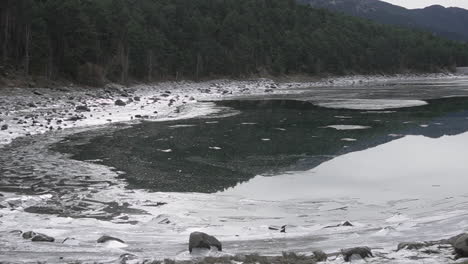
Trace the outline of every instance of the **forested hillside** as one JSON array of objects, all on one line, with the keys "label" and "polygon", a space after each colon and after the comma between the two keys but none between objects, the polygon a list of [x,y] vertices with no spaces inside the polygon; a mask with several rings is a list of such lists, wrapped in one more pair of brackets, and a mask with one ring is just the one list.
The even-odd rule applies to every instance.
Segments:
[{"label": "forested hillside", "polygon": [[350,15],[364,18],[384,24],[395,25],[423,30],[430,32],[436,35],[459,41],[463,41],[468,42],[468,10],[454,7],[446,8],[439,5],[435,5],[420,9],[407,9],[400,6],[393,5],[383,1],[373,0],[298,0],[298,1],[315,7],[324,8],[334,11],[339,11]]},{"label": "forested hillside", "polygon": [[254,74],[325,74],[396,72],[407,70],[432,71],[468,64],[468,49],[466,45],[434,37],[429,34],[374,24],[360,19],[332,13],[299,4],[294,0],[1,0],[1,72],[11,71],[22,72],[26,75],[40,75],[52,79],[61,77],[75,80],[92,85],[101,85],[105,79],[125,83],[131,78],[148,81],[161,79],[182,78],[195,78],[222,76],[246,76]]}]

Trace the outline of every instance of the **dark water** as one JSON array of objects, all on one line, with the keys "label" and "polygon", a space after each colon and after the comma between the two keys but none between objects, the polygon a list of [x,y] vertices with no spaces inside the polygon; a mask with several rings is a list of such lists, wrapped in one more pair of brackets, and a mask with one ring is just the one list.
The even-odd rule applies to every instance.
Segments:
[{"label": "dark water", "polygon": [[[199,192],[210,193],[224,190],[259,175],[274,176],[283,172],[308,170],[339,155],[372,147],[409,135],[422,135],[435,138],[445,135],[455,135],[468,131],[468,98],[448,98],[428,101],[429,105],[388,111],[342,110],[317,107],[309,103],[290,100],[246,100],[217,102],[218,104],[240,110],[240,114],[234,116],[221,118],[201,118],[188,120],[165,122],[146,122],[116,131],[103,131],[98,135],[86,133],[76,134],[53,147],[62,152],[71,153],[73,159],[84,160],[93,160],[125,172],[123,176],[128,182],[130,188],[142,188],[154,191],[173,192]],[[354,125],[370,127],[366,129],[340,130],[326,127],[334,125]]]}]

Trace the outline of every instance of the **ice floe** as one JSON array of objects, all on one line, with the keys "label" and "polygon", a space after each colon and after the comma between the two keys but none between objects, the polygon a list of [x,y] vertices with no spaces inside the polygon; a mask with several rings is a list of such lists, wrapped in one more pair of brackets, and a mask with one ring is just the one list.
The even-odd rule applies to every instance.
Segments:
[{"label": "ice floe", "polygon": [[384,99],[341,99],[343,100],[337,99],[339,100],[333,100],[321,102],[317,102],[316,105],[323,107],[330,108],[341,109],[364,110],[378,110],[391,109],[413,107],[427,105],[428,103],[424,101],[420,100],[406,100]]}]

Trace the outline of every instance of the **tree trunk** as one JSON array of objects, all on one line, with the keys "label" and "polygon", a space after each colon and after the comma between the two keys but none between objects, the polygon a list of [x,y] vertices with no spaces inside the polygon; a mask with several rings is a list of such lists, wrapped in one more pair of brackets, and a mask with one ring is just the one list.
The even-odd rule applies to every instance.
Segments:
[{"label": "tree trunk", "polygon": [[129,69],[129,56],[128,45],[125,50],[124,65],[124,84],[127,85],[128,85]]},{"label": "tree trunk", "polygon": [[128,45],[123,43],[125,42],[121,40],[119,44],[119,57],[121,69],[121,76],[120,80],[122,84],[127,84],[128,82],[129,57],[128,50]]},{"label": "tree trunk", "polygon": [[196,72],[196,78],[198,81],[200,74],[200,73],[202,70],[202,58],[199,52],[198,54],[197,52]]},{"label": "tree trunk", "polygon": [[53,78],[54,58],[53,60],[54,56],[53,50],[52,43],[49,36],[48,43],[48,53],[46,71],[46,76],[48,80],[51,80]]},{"label": "tree trunk", "polygon": [[148,53],[148,65],[147,80],[148,82],[152,82],[152,76],[153,72],[152,74],[153,66],[153,50],[149,50]]},{"label": "tree trunk", "polygon": [[25,43],[24,50],[25,48],[24,65],[24,72],[25,76],[28,76],[29,74],[30,56],[30,49],[31,31],[31,27],[28,23],[25,28]]},{"label": "tree trunk", "polygon": [[8,7],[5,7],[4,20],[3,25],[4,29],[3,34],[2,56],[2,61],[4,66],[8,65],[7,64],[8,56],[8,51],[9,31],[9,24],[10,20],[9,15],[9,11]]}]

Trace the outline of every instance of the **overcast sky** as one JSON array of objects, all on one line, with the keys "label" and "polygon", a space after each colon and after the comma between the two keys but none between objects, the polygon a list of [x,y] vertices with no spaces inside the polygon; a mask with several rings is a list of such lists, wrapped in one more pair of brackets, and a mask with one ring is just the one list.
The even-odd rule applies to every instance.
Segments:
[{"label": "overcast sky", "polygon": [[463,8],[468,9],[468,0],[382,0],[390,3],[408,8],[421,8],[436,4],[448,7],[459,7]]}]

